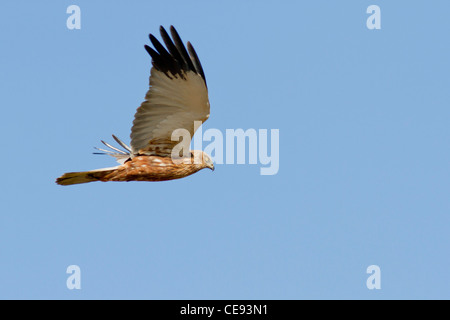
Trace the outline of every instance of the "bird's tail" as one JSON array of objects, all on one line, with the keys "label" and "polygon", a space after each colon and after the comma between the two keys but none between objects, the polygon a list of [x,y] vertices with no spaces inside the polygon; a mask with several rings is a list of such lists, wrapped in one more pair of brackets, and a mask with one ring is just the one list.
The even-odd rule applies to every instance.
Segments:
[{"label": "bird's tail", "polygon": [[[60,185],[68,185],[79,184],[97,181],[107,181],[103,179],[109,174],[115,171],[119,167],[114,167],[110,168],[106,168],[82,172],[74,172],[66,173],[57,179],[56,183]],[[131,148],[118,138],[115,135],[111,135],[114,139],[120,146],[126,150],[126,151],[121,150],[107,143],[102,140],[101,142],[112,150],[108,150],[97,148],[95,149],[102,151],[102,153],[93,153],[96,154],[107,154],[115,158],[119,164],[123,164],[127,161],[131,159]]]},{"label": "bird's tail", "polygon": [[62,176],[56,179],[56,183],[60,185],[68,185],[79,184],[97,181],[102,181],[103,178],[109,174],[115,171],[118,167],[114,167],[110,168],[106,168],[88,171],[82,172],[72,172],[63,174]]}]

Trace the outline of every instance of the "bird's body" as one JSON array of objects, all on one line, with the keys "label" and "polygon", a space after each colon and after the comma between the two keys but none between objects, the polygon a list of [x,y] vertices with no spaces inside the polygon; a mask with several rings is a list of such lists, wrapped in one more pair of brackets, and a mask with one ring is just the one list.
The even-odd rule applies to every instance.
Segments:
[{"label": "bird's body", "polygon": [[95,170],[84,172],[67,173],[57,179],[57,183],[61,185],[67,185],[98,181],[165,181],[183,178],[193,174],[206,167],[214,169],[213,164],[206,164],[202,162],[196,163],[194,155],[199,155],[197,159],[203,156],[202,151],[192,151],[192,157],[186,159],[180,158],[180,163],[172,161],[171,157],[149,156],[137,156],[116,167]]},{"label": "bird's body", "polygon": [[[182,178],[195,173],[202,169],[207,168],[214,170],[214,165],[210,157],[202,151],[191,151],[182,158],[177,158],[173,158],[174,148],[180,142],[172,138],[173,132],[178,129],[183,129],[192,137],[196,131],[195,121],[205,122],[209,117],[210,107],[208,97],[208,92],[204,73],[197,55],[191,44],[187,43],[187,51],[174,27],[170,28],[172,39],[162,26],[161,35],[168,50],[151,34],[150,39],[156,50],[145,45],[145,48],[152,58],[153,69],[151,69],[150,88],[146,95],[145,100],[137,110],[131,132],[131,143],[130,147],[114,136],[115,141],[126,151],[116,148],[107,143],[101,141],[113,151],[98,149],[116,158],[120,165],[116,167],[80,172],[66,173],[55,181],[61,185],[68,185],[99,181],[164,181]],[[187,145],[188,140],[182,142]]]},{"label": "bird's body", "polygon": [[106,181],[164,181],[182,178],[188,176],[197,172],[205,167],[203,163],[195,164],[191,158],[186,160],[190,162],[189,164],[181,162],[182,163],[174,163],[170,157],[148,156],[138,156],[125,163],[112,172],[107,175],[103,178]]}]

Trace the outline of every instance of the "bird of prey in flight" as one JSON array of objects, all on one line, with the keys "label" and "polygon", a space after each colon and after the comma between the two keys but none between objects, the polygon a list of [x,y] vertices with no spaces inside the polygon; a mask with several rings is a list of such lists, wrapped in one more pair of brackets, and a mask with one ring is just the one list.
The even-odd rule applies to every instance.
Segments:
[{"label": "bird of prey in flight", "polygon": [[194,121],[206,122],[210,113],[210,107],[205,75],[198,57],[192,45],[187,41],[187,50],[174,27],[170,27],[171,37],[161,25],[160,31],[165,47],[150,33],[149,37],[154,49],[146,45],[145,48],[152,58],[152,65],[150,79],[150,88],[146,95],[145,100],[137,110],[131,131],[131,142],[129,147],[113,135],[114,140],[125,150],[122,150],[102,141],[110,150],[98,149],[116,158],[120,165],[113,167],[81,172],[66,173],[57,179],[56,183],[60,185],[69,185],[100,181],[162,181],[182,178],[195,173],[202,169],[207,168],[214,170],[214,166],[210,157],[202,151],[192,150],[185,154],[181,161],[173,161],[172,152],[179,141],[172,141],[172,133],[178,129],[186,129],[192,139],[196,128]]}]

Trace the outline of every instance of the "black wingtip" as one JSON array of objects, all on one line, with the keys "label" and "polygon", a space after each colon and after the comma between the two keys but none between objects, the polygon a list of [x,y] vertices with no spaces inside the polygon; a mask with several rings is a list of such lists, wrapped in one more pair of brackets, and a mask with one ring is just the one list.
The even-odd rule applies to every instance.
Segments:
[{"label": "black wingtip", "polygon": [[146,50],[153,59],[154,55],[156,56],[159,54],[149,46],[148,45],[144,45],[145,50]]},{"label": "black wingtip", "polygon": [[206,85],[206,79],[201,63],[195,50],[191,43],[188,41],[187,43],[188,51],[193,63],[195,66],[197,73],[200,74],[203,79],[204,79]]},{"label": "black wingtip", "polygon": [[177,31],[173,25],[170,26],[170,37],[169,35],[163,26],[160,26],[160,33],[165,45],[165,48],[153,34],[149,34],[149,38],[153,46],[153,48],[147,45],[143,46],[151,57],[153,66],[158,70],[164,72],[170,79],[173,76],[185,79],[185,75],[188,71],[192,71],[200,75],[203,79],[206,85],[205,75],[197,55],[191,43],[187,43],[187,50]]}]

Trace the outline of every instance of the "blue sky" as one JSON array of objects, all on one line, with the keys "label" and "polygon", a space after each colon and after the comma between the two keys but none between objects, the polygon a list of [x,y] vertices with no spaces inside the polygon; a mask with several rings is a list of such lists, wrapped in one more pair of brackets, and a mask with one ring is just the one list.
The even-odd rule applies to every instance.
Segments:
[{"label": "blue sky", "polygon": [[[41,299],[419,299],[450,298],[448,266],[450,246],[450,139],[449,41],[449,1],[352,1],[235,1],[224,3],[205,1],[135,1],[131,3],[123,1],[3,1],[0,5],[2,140],[2,168],[0,230],[0,298]],[[53,181],[64,172],[115,166],[113,158],[91,155],[101,138],[110,142],[113,132],[127,142],[135,110],[141,104],[148,86],[150,59],[143,46],[149,44],[148,33],[158,34],[159,26],[175,25],[184,41],[192,41],[205,69],[212,112],[203,129],[280,129],[280,169],[276,176],[260,176],[259,165],[216,165],[215,173],[207,170],[177,181],[157,183],[96,183],[67,187],[58,186]],[[66,29],[66,8],[74,3],[81,8],[81,30]],[[366,268],[373,264],[381,267],[381,290],[366,289]],[[81,290],[66,289],[66,267],[77,264],[81,269]],[[372,3],[381,7],[381,30],[366,29],[367,8]]]}]

